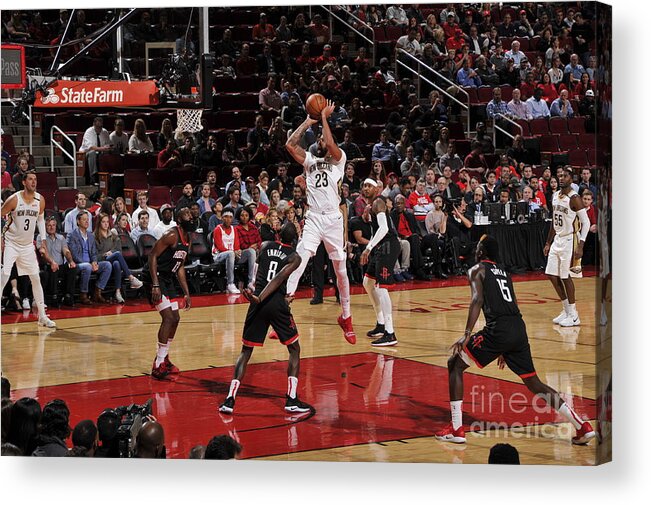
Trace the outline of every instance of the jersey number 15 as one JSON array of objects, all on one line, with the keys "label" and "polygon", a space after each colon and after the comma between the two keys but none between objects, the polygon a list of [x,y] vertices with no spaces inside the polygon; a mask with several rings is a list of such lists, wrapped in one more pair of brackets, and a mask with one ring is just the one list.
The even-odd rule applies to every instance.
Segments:
[{"label": "jersey number 15", "polygon": [[503,297],[505,301],[510,302],[514,301],[513,300],[508,284],[506,279],[497,279],[497,282],[500,288]]}]

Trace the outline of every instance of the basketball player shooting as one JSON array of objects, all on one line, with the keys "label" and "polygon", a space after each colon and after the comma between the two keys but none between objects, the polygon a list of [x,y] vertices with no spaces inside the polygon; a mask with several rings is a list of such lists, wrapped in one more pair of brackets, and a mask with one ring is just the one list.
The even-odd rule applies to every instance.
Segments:
[{"label": "basketball player shooting", "polygon": [[2,292],[9,280],[12,268],[16,263],[18,276],[28,275],[32,285],[32,290],[38,313],[38,325],[50,328],[55,328],[56,324],[46,316],[44,295],[39,274],[39,265],[34,245],[34,232],[37,227],[42,243],[42,247],[46,250],[46,233],[44,216],[45,206],[45,199],[36,191],[37,183],[36,172],[28,171],[23,174],[22,178],[24,189],[11,195],[2,206],[0,213],[3,217],[10,213],[10,222],[7,229],[2,238],[2,272],[1,276]]},{"label": "basketball player shooting", "polygon": [[286,143],[287,150],[298,163],[303,165],[307,186],[307,201],[310,209],[306,212],[305,224],[302,237],[296,249],[301,259],[301,265],[290,276],[287,283],[287,295],[293,296],[309,260],[316,252],[322,241],[334,266],[342,310],[338,322],[344,332],[345,339],[352,344],[356,344],[356,336],[353,329],[350,305],[350,289],[346,266],[346,256],[344,248],[344,219],[339,209],[340,199],[338,186],[344,174],[346,155],[336,144],[327,121],[328,117],[333,113],[335,106],[331,101],[327,101],[326,105],[321,111],[322,132],[317,141],[316,157],[310,151],[306,152],[299,144],[307,129],[319,121],[309,117],[295,130]]},{"label": "basketball player shooting", "polygon": [[[545,272],[548,276],[563,305],[563,310],[552,322],[563,327],[569,327],[581,325],[575,302],[575,288],[573,280],[570,274],[570,268],[573,260],[579,261],[583,255],[583,247],[590,228],[590,222],[580,197],[571,187],[573,170],[571,166],[565,166],[562,175],[559,180],[560,189],[552,195],[552,223],[543,252],[548,258]],[[579,241],[578,245],[574,248],[574,223],[577,216],[581,222]]]},{"label": "basketball player shooting", "polygon": [[[448,361],[449,386],[451,421],[447,427],[435,433],[436,439],[454,443],[466,443],[465,432],[462,422],[463,389],[463,373],[473,362],[481,369],[497,359],[499,368],[506,366],[519,376],[526,387],[534,394],[542,398],[572,424],[578,430],[572,440],[572,444],[585,445],[596,435],[590,423],[582,420],[560,396],[558,392],[542,382],[539,378],[534,367],[524,321],[518,307],[510,275],[499,264],[499,243],[492,237],[484,235],[476,246],[476,264],[468,272],[472,296],[464,336],[452,345],[452,355]],[[472,332],[482,310],[486,321],[485,327],[477,333]]]}]

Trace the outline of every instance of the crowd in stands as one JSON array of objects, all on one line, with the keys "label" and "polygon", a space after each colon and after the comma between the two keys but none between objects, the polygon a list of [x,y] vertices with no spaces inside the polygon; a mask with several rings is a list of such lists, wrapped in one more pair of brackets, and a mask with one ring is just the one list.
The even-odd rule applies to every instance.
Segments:
[{"label": "crowd in stands", "polygon": [[[70,425],[70,411],[65,401],[61,399],[54,399],[42,406],[35,398],[25,397],[12,401],[10,394],[11,385],[8,379],[2,376],[2,409],[1,456],[8,456],[116,458],[125,457],[163,459],[167,457],[164,427],[154,416],[147,416],[135,437],[134,450],[127,450],[127,444],[123,443],[121,448],[118,432],[123,418],[116,409],[106,409],[98,415],[96,420],[87,419],[78,422],[73,429]],[[220,460],[235,459],[242,451],[242,446],[229,435],[216,435],[210,439],[205,446],[200,444],[193,447],[186,457],[190,459],[207,459]]]},{"label": "crowd in stands", "polygon": [[[284,221],[293,221],[300,233],[305,209],[305,181],[283,147],[287,138],[306,116],[304,105],[309,94],[319,92],[338,106],[328,121],[348,160],[341,193],[348,209],[349,223],[348,249],[351,275],[356,281],[358,251],[370,233],[363,182],[368,177],[381,187],[402,242],[403,252],[394,272],[397,279],[444,277],[456,270],[446,262],[452,241],[457,245],[452,255],[457,258],[472,241],[472,229],[487,202],[527,202],[531,211],[549,212],[552,191],[558,186],[555,169],[541,163],[540,152],[527,146],[521,134],[512,140],[498,136],[496,146],[490,129],[508,119],[528,121],[547,117],[580,118],[583,131],[593,131],[609,97],[609,34],[592,4],[524,4],[488,6],[448,4],[444,9],[421,6],[346,6],[337,12],[362,32],[399,29],[400,35],[376,67],[363,44],[352,54],[353,43],[336,43],[327,18],[298,7],[269,8],[252,27],[250,34],[236,37],[230,27],[212,40],[218,62],[215,66],[215,95],[224,79],[246,80],[254,77],[265,84],[258,92],[256,114],[246,129],[204,121],[201,132],[181,132],[168,117],[157,130],[149,130],[143,117],[99,116],[83,134],[80,151],[86,153],[89,182],[97,182],[101,156],[114,154],[156,158],[149,172],[171,174],[170,200],[148,207],[146,190],[137,193],[137,208],[128,214],[122,194],[96,198],[91,208],[82,193],[53,236],[58,266],[45,266],[45,271],[67,272],[63,265],[81,272],[81,303],[104,302],[103,292],[112,277],[117,301],[124,300],[119,290],[125,279],[135,288],[139,282],[130,270],[138,265],[121,260],[119,244],[124,254],[127,235],[136,246],[148,236],[156,238],[174,224],[174,209],[189,206],[215,265],[222,265],[228,293],[238,293],[235,271],[251,265],[262,241],[273,239]],[[459,109],[447,96],[458,92],[439,76],[468,89],[490,86],[491,96],[473,112],[474,133],[465,134]],[[165,10],[143,11],[140,22],[127,29],[136,41],[169,37]],[[412,65],[400,48],[438,71],[430,77],[442,90],[421,87],[420,97],[416,80],[402,69],[392,70],[395,58]],[[576,187],[587,194],[594,223],[597,189],[587,160]],[[20,156],[17,164],[3,163],[3,180],[11,178],[13,189],[20,189],[19,173],[30,165],[28,156]],[[3,28],[11,38],[20,39],[23,25],[35,17],[17,12]],[[318,125],[308,130],[301,146],[309,150],[320,134]],[[92,296],[87,281],[91,273],[97,278]],[[98,245],[80,249],[79,240]],[[301,46],[297,56],[292,56],[294,47]],[[378,41],[376,51],[387,49]],[[125,120],[134,128],[126,132]],[[92,211],[86,220],[83,209]]]}]

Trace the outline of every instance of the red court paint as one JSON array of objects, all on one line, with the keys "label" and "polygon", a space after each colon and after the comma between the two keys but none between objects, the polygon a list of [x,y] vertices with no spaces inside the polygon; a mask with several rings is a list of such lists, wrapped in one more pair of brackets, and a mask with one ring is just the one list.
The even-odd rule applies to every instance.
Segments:
[{"label": "red court paint", "polygon": [[[447,368],[370,352],[356,354],[302,359],[298,393],[301,399],[315,407],[316,413],[297,416],[283,412],[287,383],[285,362],[251,364],[239,390],[233,416],[221,416],[217,410],[228,391],[234,367],[212,368],[182,372],[175,381],[157,381],[145,376],[87,382],[12,391],[13,399],[25,396],[36,397],[42,405],[53,398],[65,399],[71,410],[71,426],[83,419],[94,419],[105,408],[144,402],[150,398],[154,399],[154,414],[164,426],[168,457],[185,459],[194,445],[207,443],[213,435],[226,434],[236,437],[244,447],[242,457],[251,458],[338,447],[430,436],[449,421]],[[465,381],[464,424],[475,429],[497,429],[491,423],[535,425],[565,420],[541,403],[532,404],[532,396],[522,384],[466,373]],[[572,406],[581,417],[592,420],[596,417],[595,401],[574,395]]]},{"label": "red court paint", "polygon": [[[75,308],[47,309],[50,316],[53,320],[123,314],[147,312],[155,310],[145,298],[135,300],[130,298],[125,305],[114,304],[110,305],[88,306],[77,304]],[[405,291],[417,289],[426,289],[463,286],[469,284],[466,278],[457,276],[444,280],[420,281],[411,281],[390,286],[389,291]],[[248,303],[242,295],[223,294],[200,295],[192,296],[192,306],[197,308],[233,304]],[[2,317],[2,324],[13,324],[37,320],[37,315],[33,312],[3,312]],[[543,280],[548,277],[542,272],[530,272],[525,274],[513,275],[513,282]],[[313,293],[311,288],[303,288],[296,292],[296,299],[312,298]],[[362,285],[351,285],[351,295],[367,294]],[[324,296],[335,296],[334,286],[326,286],[324,290]],[[584,277],[591,277],[595,275],[595,268],[586,268],[583,272]]]}]

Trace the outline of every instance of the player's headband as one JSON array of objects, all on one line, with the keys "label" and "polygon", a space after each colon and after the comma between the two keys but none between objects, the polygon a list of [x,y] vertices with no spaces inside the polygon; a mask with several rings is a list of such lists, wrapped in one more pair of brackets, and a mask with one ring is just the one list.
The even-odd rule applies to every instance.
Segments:
[{"label": "player's headband", "polygon": [[377,181],[374,180],[370,178],[366,178],[363,183],[364,184],[369,184],[375,187],[378,187]]}]

